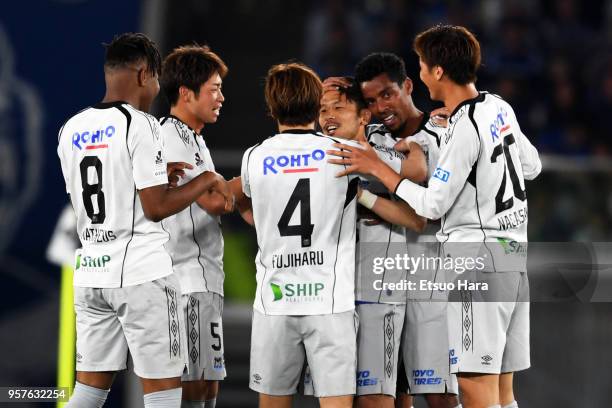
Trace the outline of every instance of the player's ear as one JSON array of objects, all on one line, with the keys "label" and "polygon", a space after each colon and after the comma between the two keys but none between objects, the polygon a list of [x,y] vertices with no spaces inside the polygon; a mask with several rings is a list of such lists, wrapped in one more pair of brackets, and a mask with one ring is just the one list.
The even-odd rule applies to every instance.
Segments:
[{"label": "player's ear", "polygon": [[182,86],[179,87],[179,97],[185,102],[189,102],[190,98],[190,91],[187,87],[182,85]]},{"label": "player's ear", "polygon": [[433,74],[436,79],[436,80],[440,81],[444,74],[444,70],[441,66],[437,65],[433,67]]},{"label": "player's ear", "polygon": [[371,119],[371,112],[367,109],[361,109],[359,115],[359,121],[360,125],[364,125],[364,126],[370,123]]},{"label": "player's ear", "polygon": [[139,68],[137,72],[137,77],[138,85],[141,87],[145,86],[145,84],[148,78],[148,74],[146,69],[142,68]]},{"label": "player's ear", "polygon": [[410,78],[406,78],[403,83],[402,86],[407,94],[410,95],[412,92],[413,88],[413,84]]}]

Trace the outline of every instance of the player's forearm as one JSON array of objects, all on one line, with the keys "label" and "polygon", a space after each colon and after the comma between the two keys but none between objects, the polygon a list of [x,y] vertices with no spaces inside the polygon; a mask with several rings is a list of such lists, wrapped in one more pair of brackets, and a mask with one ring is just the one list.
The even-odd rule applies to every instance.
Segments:
[{"label": "player's forearm", "polygon": [[423,187],[404,178],[399,184],[395,192],[396,195],[407,203],[419,215],[434,220],[441,218],[445,214],[448,209],[446,205],[442,203],[442,200],[436,199],[433,194],[429,194],[428,188]]},{"label": "player's forearm", "polygon": [[400,225],[415,231],[418,232],[423,232],[427,222],[425,218],[418,215],[416,213],[408,204],[402,201],[394,201],[380,197],[378,197],[375,202],[371,210],[384,220],[395,225]]},{"label": "player's forearm", "polygon": [[196,203],[203,209],[208,213],[212,215],[222,215],[226,213],[225,208],[225,198],[220,194],[214,191],[208,191],[203,194],[197,198]]},{"label": "player's forearm", "polygon": [[201,195],[215,186],[221,179],[219,175],[213,172],[208,171],[199,175],[189,182],[179,187],[169,189],[168,185],[162,185],[144,189],[139,191],[145,217],[151,221],[158,222],[185,209]]},{"label": "player's forearm", "polygon": [[414,142],[410,142],[410,151],[407,156],[402,162],[400,174],[401,176],[410,180],[416,183],[423,183],[427,178],[427,164],[424,152],[420,146]]},{"label": "player's forearm", "polygon": [[402,178],[399,174],[397,174],[394,170],[381,160],[379,160],[371,166],[370,174],[376,178],[382,183],[383,183],[388,190],[392,192],[395,191]]}]

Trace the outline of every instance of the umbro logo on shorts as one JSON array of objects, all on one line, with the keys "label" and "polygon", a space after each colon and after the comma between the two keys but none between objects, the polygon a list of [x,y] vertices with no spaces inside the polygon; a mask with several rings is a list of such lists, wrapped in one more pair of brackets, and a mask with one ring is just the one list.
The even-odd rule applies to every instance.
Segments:
[{"label": "umbro logo on shorts", "polygon": [[490,362],[494,359],[489,355],[488,354],[481,357],[482,361],[481,364],[484,365],[490,365]]},{"label": "umbro logo on shorts", "polygon": [[253,382],[256,384],[260,384],[260,382],[262,379],[262,377],[258,374],[254,374],[253,377]]}]

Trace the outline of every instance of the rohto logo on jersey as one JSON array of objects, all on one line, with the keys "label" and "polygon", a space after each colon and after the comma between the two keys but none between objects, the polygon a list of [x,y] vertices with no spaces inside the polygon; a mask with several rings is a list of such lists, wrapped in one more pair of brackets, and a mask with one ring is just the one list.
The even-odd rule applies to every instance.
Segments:
[{"label": "rohto logo on jersey", "polygon": [[316,167],[308,167],[312,166],[314,161],[319,161],[323,160],[325,156],[325,152],[319,148],[310,153],[274,156],[268,156],[263,159],[263,175],[273,174],[277,174],[280,170],[284,173],[293,173],[316,172],[320,169]]},{"label": "rohto logo on jersey", "polygon": [[502,133],[510,129],[510,124],[506,123],[506,120],[509,114],[501,107],[499,107],[499,111],[494,121],[490,126],[490,131],[492,138],[492,142],[494,142],[500,137]]},{"label": "rohto logo on jersey", "polygon": [[77,147],[80,151],[83,147],[87,150],[103,148],[107,148],[109,146],[103,143],[106,138],[110,138],[115,134],[115,130],[114,126],[110,125],[105,128],[93,131],[75,132],[72,137],[72,145]]},{"label": "rohto logo on jersey", "polygon": [[450,176],[450,172],[443,169],[439,167],[438,166],[434,172],[433,177],[434,178],[436,178],[444,182],[448,182]]},{"label": "rohto logo on jersey", "polygon": [[278,301],[284,298],[286,302],[305,302],[322,301],[320,294],[324,288],[324,284],[320,282],[316,282],[314,283],[289,283],[282,286],[274,283],[270,283],[271,288],[274,297],[274,301]]}]

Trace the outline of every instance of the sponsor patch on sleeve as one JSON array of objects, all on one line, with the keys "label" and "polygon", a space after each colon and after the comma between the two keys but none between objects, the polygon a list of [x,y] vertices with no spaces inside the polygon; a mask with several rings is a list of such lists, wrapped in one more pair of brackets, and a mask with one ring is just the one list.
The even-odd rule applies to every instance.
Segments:
[{"label": "sponsor patch on sleeve", "polygon": [[439,167],[437,167],[434,172],[433,177],[438,179],[442,181],[443,182],[448,182],[448,181],[450,177],[450,172],[443,169]]}]

